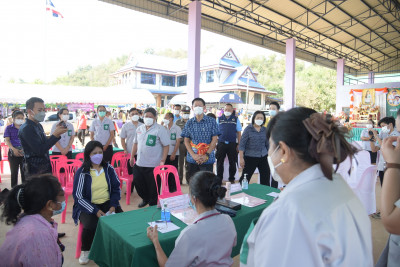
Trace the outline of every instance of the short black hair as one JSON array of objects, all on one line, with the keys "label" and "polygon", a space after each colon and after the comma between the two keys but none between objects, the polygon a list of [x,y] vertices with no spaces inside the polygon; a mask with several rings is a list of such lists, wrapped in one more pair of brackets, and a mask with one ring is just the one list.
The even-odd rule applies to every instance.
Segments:
[{"label": "short black hair", "polygon": [[170,112],[169,112],[164,115],[168,118],[174,118],[174,115]]},{"label": "short black hair", "polygon": [[174,104],[174,108],[177,107],[181,108],[181,105],[180,104],[176,104],[175,106]]},{"label": "short black hair", "polygon": [[[84,149],[84,160],[82,166],[84,172],[90,172],[91,167],[92,169],[92,164],[90,156],[91,152],[97,147],[103,149],[103,145],[98,141],[97,141],[94,140],[87,143]],[[107,164],[103,158],[102,162],[99,164],[103,167],[106,167],[107,165]]]},{"label": "short black hair", "polygon": [[206,116],[216,119],[216,115],[215,114],[210,112],[211,113],[207,113]]},{"label": "short black hair", "polygon": [[203,106],[206,106],[206,104],[204,100],[204,99],[197,97],[199,98],[194,98],[192,101],[192,106],[193,106],[195,101],[201,101],[203,104]]},{"label": "short black hair", "polygon": [[69,112],[70,111],[66,108],[62,108],[58,110],[60,111],[57,112],[58,117],[57,115],[58,120],[62,120],[61,119],[60,117],[65,110]]},{"label": "short black hair", "polygon": [[23,115],[24,117],[24,113],[23,112],[19,110],[15,110],[12,114],[12,118],[14,119],[19,115]]},{"label": "short black hair", "polygon": [[391,123],[393,126],[394,128],[395,126],[395,118],[391,116],[389,117],[385,117],[380,120],[379,119],[378,126],[381,127],[381,123],[384,123],[388,125]]},{"label": "short black hair", "polygon": [[136,108],[132,108],[129,110],[129,114],[130,113],[134,111],[138,111],[138,113],[140,113],[138,109]]},{"label": "short black hair", "polygon": [[44,101],[40,98],[36,97],[32,97],[26,101],[26,109],[28,109],[33,110],[35,102],[36,103],[44,103]]},{"label": "short black hair", "polygon": [[225,106],[229,106],[233,108],[233,105],[229,103],[226,103]]},{"label": "short black hair", "polygon": [[157,112],[154,108],[150,107],[148,108],[146,108],[145,112],[144,110],[144,114],[149,112],[153,114],[155,118],[156,116],[157,118]]},{"label": "short black hair", "polygon": [[201,171],[194,174],[190,179],[189,186],[190,190],[190,194],[201,202],[204,206],[208,208],[210,207],[214,207],[216,203],[218,198],[224,198],[227,190],[226,188],[221,186],[222,180],[217,176],[213,172]]},{"label": "short black hair", "polygon": [[269,104],[270,105],[275,105],[276,106],[278,110],[280,110],[280,106],[278,102],[274,101]]},{"label": "short black hair", "polygon": [[255,112],[254,113],[252,117],[252,125],[256,124],[255,123],[255,119],[258,114],[262,114],[263,116],[263,124],[260,126],[263,126],[264,125],[266,121],[266,117],[264,113],[265,112],[263,112],[259,110],[258,110]]},{"label": "short black hair", "polygon": [[97,105],[97,113],[102,106],[105,110],[107,108],[103,105],[99,105],[98,107]]}]

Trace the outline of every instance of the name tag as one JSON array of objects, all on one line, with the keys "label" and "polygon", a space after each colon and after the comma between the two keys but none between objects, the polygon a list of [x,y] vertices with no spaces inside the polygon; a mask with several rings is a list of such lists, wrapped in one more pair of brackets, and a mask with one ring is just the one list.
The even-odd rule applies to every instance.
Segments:
[{"label": "name tag", "polygon": [[148,135],[148,137],[146,143],[147,146],[155,146],[156,144],[156,136],[154,135]]},{"label": "name tag", "polygon": [[176,140],[176,133],[171,133],[170,139],[172,140]]},{"label": "name tag", "polygon": [[72,136],[72,130],[68,130],[68,136]]},{"label": "name tag", "polygon": [[104,130],[109,130],[109,124],[104,124]]}]

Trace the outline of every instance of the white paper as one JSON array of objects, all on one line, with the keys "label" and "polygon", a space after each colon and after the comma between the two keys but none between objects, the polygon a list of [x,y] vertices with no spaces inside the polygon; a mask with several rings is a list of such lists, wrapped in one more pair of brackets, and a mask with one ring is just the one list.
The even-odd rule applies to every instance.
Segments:
[{"label": "white paper", "polygon": [[172,215],[184,223],[188,225],[189,225],[193,224],[198,215],[190,206],[189,208],[187,208],[179,210],[175,210],[171,212]]},{"label": "white paper", "polygon": [[114,212],[110,213],[110,211],[108,211],[105,215],[107,216],[117,214]]},{"label": "white paper", "polygon": [[189,196],[188,194],[184,194],[182,195],[176,196],[168,198],[162,199],[160,199],[160,207],[163,207],[165,203],[166,203],[170,211],[172,212],[172,211],[184,209],[190,207],[189,204]]},{"label": "white paper", "polygon": [[242,191],[242,189],[240,183],[234,183],[236,184],[232,184],[231,187],[231,194],[233,193]]},{"label": "white paper", "polygon": [[275,198],[279,196],[279,193],[275,192],[272,192],[268,194],[267,195]]},{"label": "white paper", "polygon": [[149,222],[148,224],[153,227],[155,227],[156,224],[157,226],[157,230],[161,233],[166,233],[180,229],[181,228],[171,222]]},{"label": "white paper", "polygon": [[240,193],[231,196],[231,201],[235,202],[248,207],[254,207],[265,203],[266,201],[266,200],[251,196],[245,193]]}]

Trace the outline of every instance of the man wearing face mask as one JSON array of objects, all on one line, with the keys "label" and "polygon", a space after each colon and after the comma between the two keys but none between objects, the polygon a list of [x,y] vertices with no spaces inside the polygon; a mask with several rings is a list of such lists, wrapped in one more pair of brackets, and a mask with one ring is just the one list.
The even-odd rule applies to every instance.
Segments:
[{"label": "man wearing face mask", "polygon": [[[186,162],[187,150],[182,138],[179,147],[179,154],[180,156],[178,160],[178,170],[180,182],[182,184],[184,172],[183,171],[185,168],[185,174],[187,178],[187,171],[187,160]],[[175,124],[181,128],[181,132],[189,119],[190,115],[190,107],[186,106],[182,109],[182,113],[181,118],[176,121]]]},{"label": "man wearing face mask", "polygon": [[189,182],[192,175],[199,171],[208,171],[213,172],[213,165],[215,161],[215,154],[214,150],[216,146],[220,133],[218,125],[215,119],[204,115],[206,109],[205,102],[202,98],[195,98],[192,102],[192,106],[195,117],[189,120],[186,124],[181,135],[184,139],[184,142],[188,152],[187,156],[188,168],[188,174],[186,177],[187,182]]},{"label": "man wearing face mask", "polygon": [[[153,171],[156,166],[164,165],[168,154],[170,141],[166,128],[158,124],[157,123],[157,114],[155,108],[147,108],[144,112],[144,125],[142,125],[137,128],[135,136],[133,140],[133,145],[130,159],[130,163],[133,168],[134,182],[138,195],[142,198],[142,202],[137,206],[141,208],[149,204],[150,206],[157,205],[158,196]],[[136,164],[133,165],[134,160],[134,156],[137,152],[137,159]]]},{"label": "man wearing face mask", "polygon": [[[58,112],[57,114],[60,121],[64,123],[68,130],[67,132],[61,135],[61,139],[54,145],[52,151],[52,155],[63,155],[67,156],[68,159],[72,159],[72,146],[75,136],[75,132],[72,123],[68,122],[69,117],[69,113],[68,109],[64,108],[61,108]],[[57,122],[53,124],[50,134],[52,134],[55,130],[59,122]]]},{"label": "man wearing face mask", "polygon": [[114,138],[115,133],[115,129],[114,124],[112,120],[106,117],[106,113],[107,113],[106,109],[104,105],[99,105],[97,108],[97,112],[98,116],[92,123],[89,130],[90,134],[90,139],[92,140],[99,141],[103,145],[104,159],[107,162],[111,162],[112,157],[113,153],[112,143]]},{"label": "man wearing face mask", "polygon": [[221,134],[218,139],[218,143],[216,156],[217,162],[217,173],[218,177],[222,180],[223,178],[225,157],[227,156],[229,161],[229,182],[234,183],[235,181],[237,154],[241,136],[242,127],[239,119],[235,116],[235,112],[232,105],[228,103],[225,106],[224,113],[221,117],[217,118],[217,123],[218,123]]},{"label": "man wearing face mask", "polygon": [[181,119],[180,112],[181,114],[181,105],[178,104],[174,106],[173,116],[174,115],[173,121],[174,123],[179,119]]},{"label": "man wearing face mask", "polygon": [[33,97],[26,101],[26,108],[28,116],[25,122],[20,128],[18,134],[23,149],[25,162],[24,167],[25,175],[28,180],[30,176],[37,174],[52,173],[52,169],[49,154],[49,149],[57,143],[61,139],[61,135],[67,132],[69,130],[62,125],[58,124],[51,136],[47,138],[40,122],[44,121],[45,115],[45,107],[44,102],[41,98]]},{"label": "man wearing face mask", "polygon": [[269,113],[270,117],[267,118],[265,123],[265,127],[267,127],[268,123],[269,123],[270,119],[277,115],[280,109],[280,107],[279,103],[274,101],[269,104]]},{"label": "man wearing face mask", "polygon": [[[382,145],[382,141],[387,138],[391,136],[400,136],[400,134],[397,130],[395,126],[395,119],[392,117],[384,117],[378,122],[378,126],[382,128],[380,134],[379,132],[379,135],[375,129],[371,129],[374,135],[376,142],[370,142],[371,146],[371,150],[372,152],[376,152],[379,150]],[[383,157],[379,157],[379,162],[377,163],[381,185],[382,187],[383,182],[385,163]],[[395,146],[398,142],[394,142],[393,145]]]}]

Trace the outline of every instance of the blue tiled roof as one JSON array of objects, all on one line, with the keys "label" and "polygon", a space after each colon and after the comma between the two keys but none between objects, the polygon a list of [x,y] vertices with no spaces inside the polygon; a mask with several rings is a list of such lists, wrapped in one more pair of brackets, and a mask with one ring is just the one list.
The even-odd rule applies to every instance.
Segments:
[{"label": "blue tiled roof", "polygon": [[[252,87],[256,88],[265,89],[261,84],[257,82],[252,79],[249,79],[249,86]],[[240,79],[239,77],[239,81],[244,85],[247,85],[247,78],[245,78],[241,77]],[[239,82],[238,83],[239,85]]]},{"label": "blue tiled roof", "polygon": [[228,59],[222,58],[224,59],[219,60],[223,63],[225,63],[233,67],[238,67],[242,66],[242,64],[236,61]]}]

